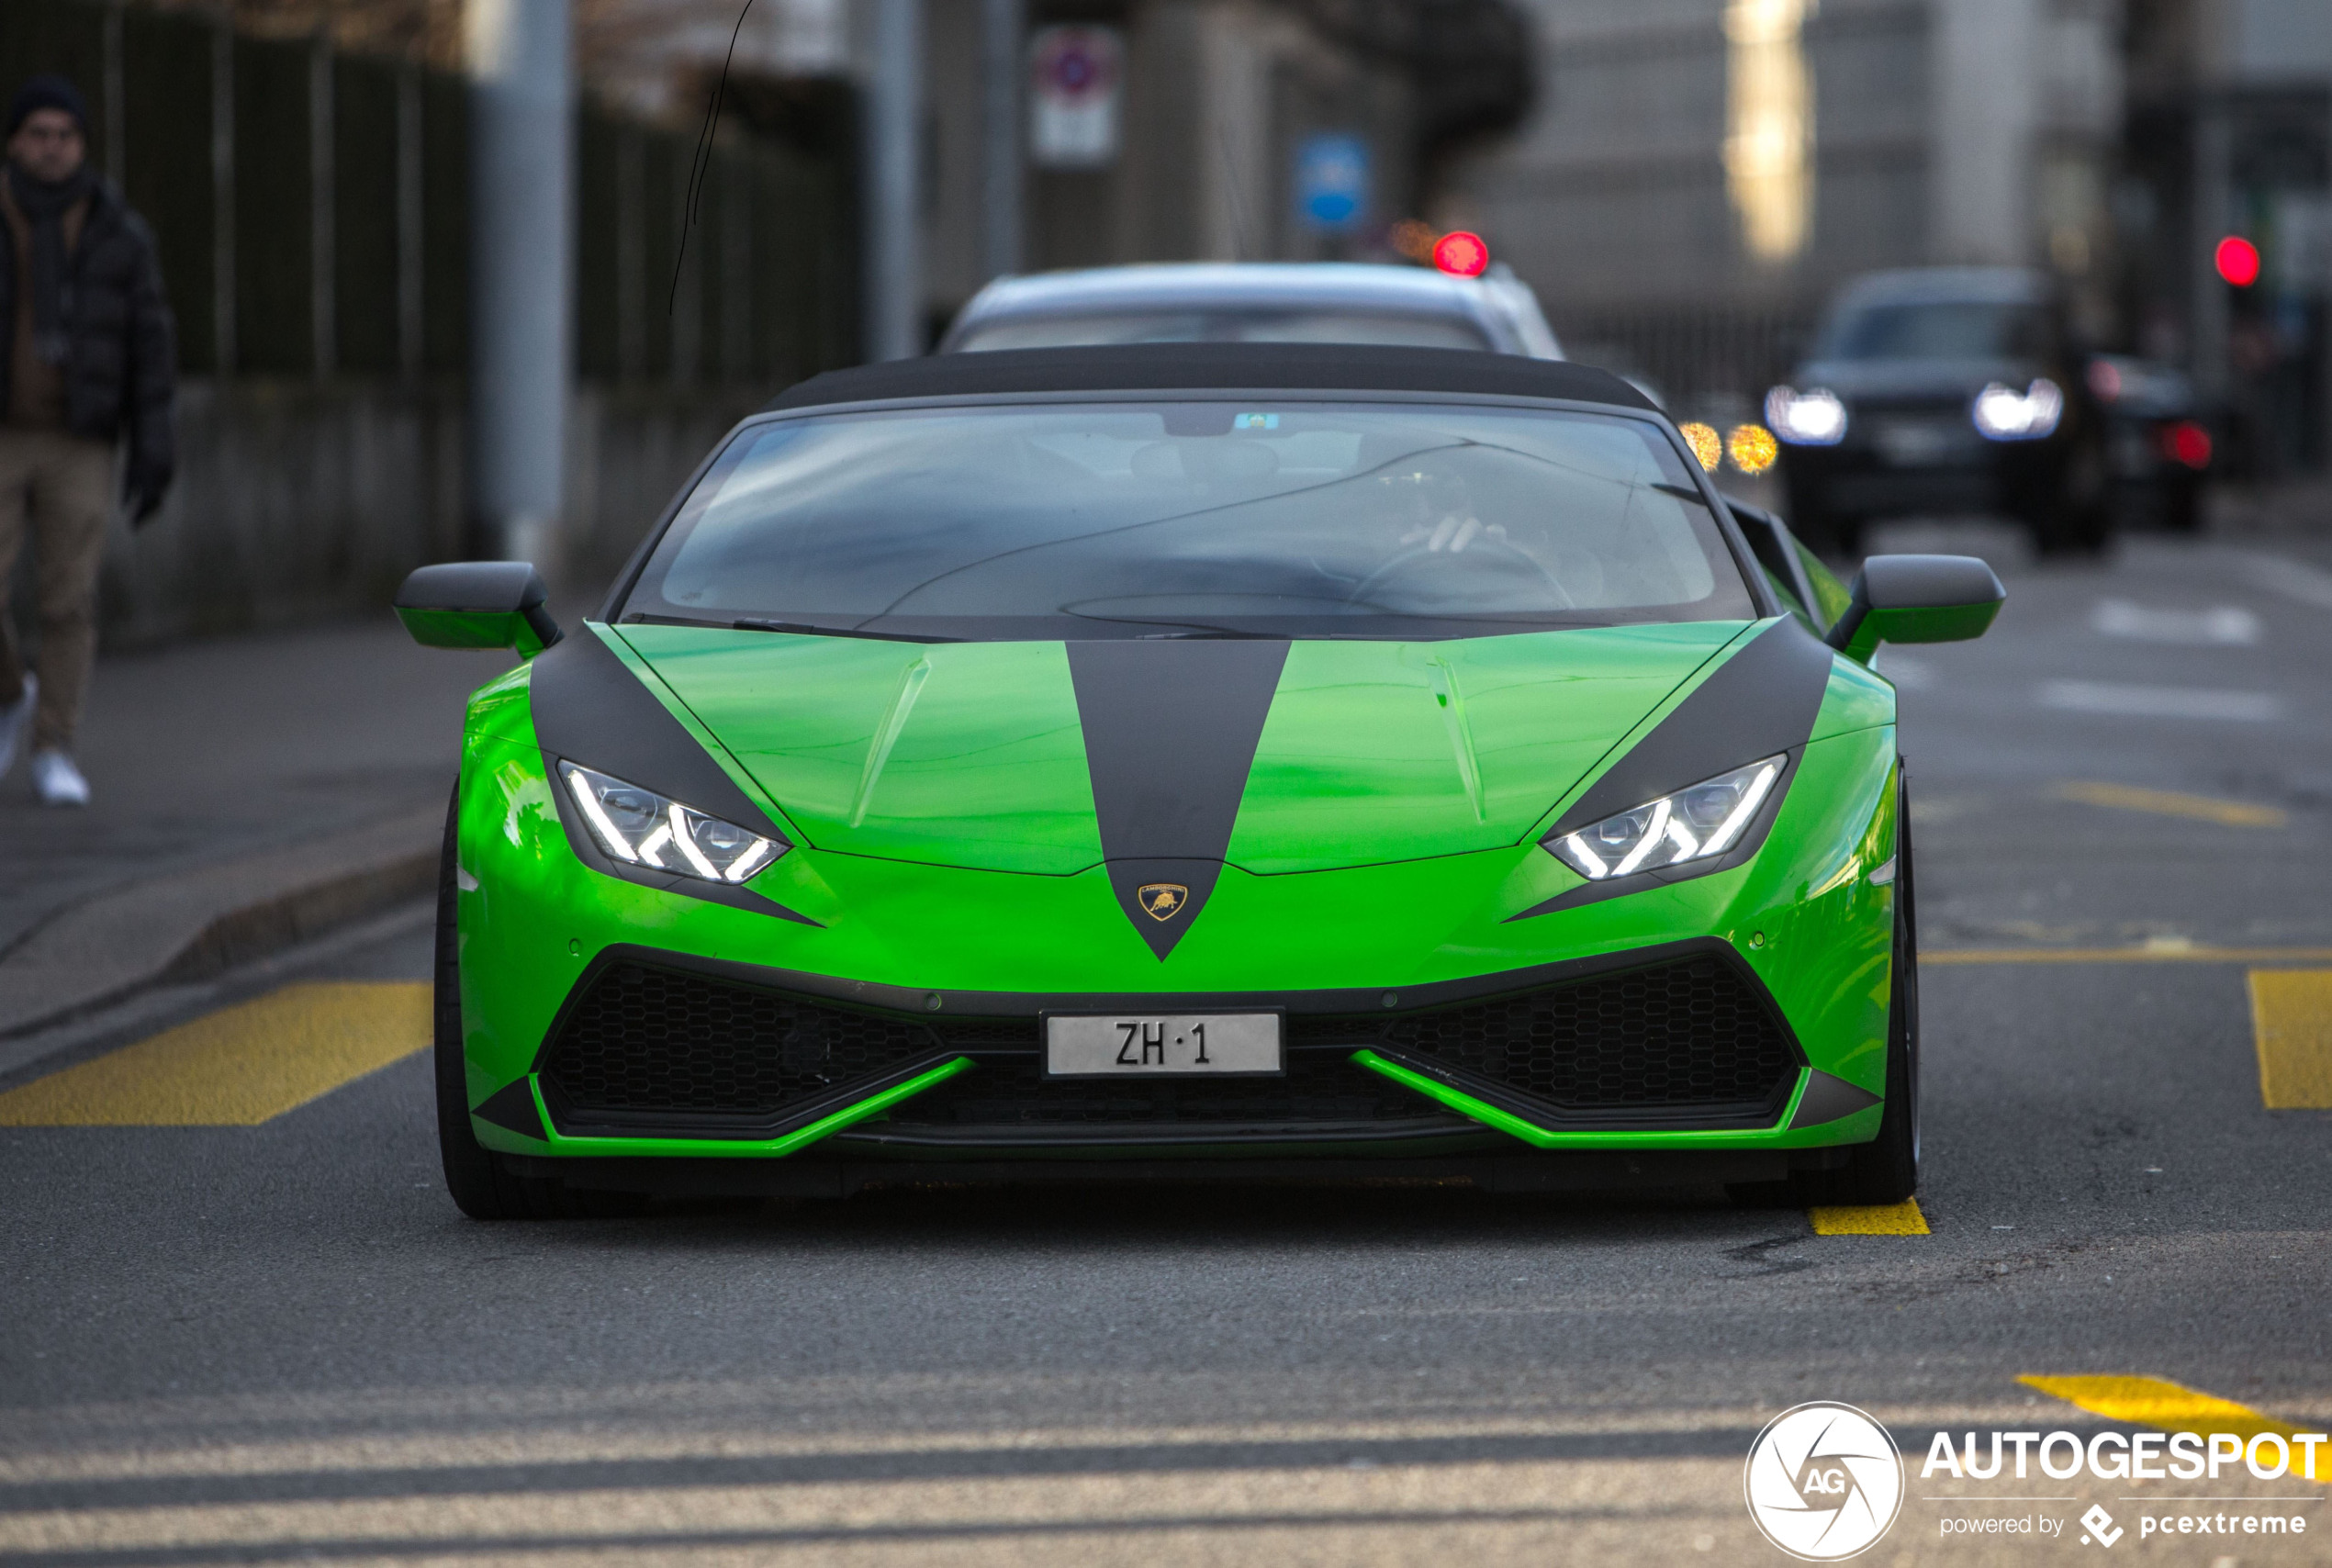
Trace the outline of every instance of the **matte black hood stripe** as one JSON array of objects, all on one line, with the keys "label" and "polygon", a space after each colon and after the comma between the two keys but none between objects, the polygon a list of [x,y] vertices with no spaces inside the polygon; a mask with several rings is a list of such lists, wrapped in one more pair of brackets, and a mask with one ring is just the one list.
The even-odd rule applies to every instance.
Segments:
[{"label": "matte black hood stripe", "polygon": [[[792,842],[742,790],[699,741],[589,625],[533,658],[530,680],[530,705],[539,745],[552,772],[561,758],[651,790],[787,845]],[[562,785],[550,790],[572,849],[584,863],[603,874],[656,889],[814,926],[821,924],[747,888],[720,884],[612,861],[601,852]]]},{"label": "matte black hood stripe", "polygon": [[769,837],[790,842],[690,732],[588,624],[580,632],[534,657],[530,677],[530,706],[541,750],[658,792]]},{"label": "matte black hood stripe", "polygon": [[1785,617],[1739,648],[1635,745],[1609,767],[1542,837],[1544,842],[1755,761],[1802,746],[1809,741],[1826,691],[1834,659],[1834,651],[1802,628],[1793,617]]},{"label": "matte black hood stripe", "polygon": [[[1121,909],[1162,961],[1190,927],[1219,877],[1259,740],[1290,647],[1284,641],[1158,639],[1071,642],[1067,647],[1086,752],[1103,852]],[[1171,883],[1188,890],[1170,916],[1156,919],[1136,900],[1138,888]]]},{"label": "matte black hood stripe", "polygon": [[1739,648],[1587,790],[1541,839],[1546,845],[1579,828],[1769,756],[1788,754],[1784,772],[1749,829],[1731,851],[1719,858],[1598,882],[1586,882],[1508,917],[1510,923],[1735,868],[1750,859],[1761,846],[1794,779],[1826,692],[1835,654],[1791,618],[1779,621]]}]

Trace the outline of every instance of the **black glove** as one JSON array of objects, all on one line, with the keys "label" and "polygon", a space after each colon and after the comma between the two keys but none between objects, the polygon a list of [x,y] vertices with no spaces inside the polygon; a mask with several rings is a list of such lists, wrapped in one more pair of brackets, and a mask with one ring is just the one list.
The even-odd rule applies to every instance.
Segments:
[{"label": "black glove", "polygon": [[129,507],[132,529],[141,527],[151,520],[163,505],[172,480],[171,471],[165,467],[132,463],[125,475],[124,498]]}]

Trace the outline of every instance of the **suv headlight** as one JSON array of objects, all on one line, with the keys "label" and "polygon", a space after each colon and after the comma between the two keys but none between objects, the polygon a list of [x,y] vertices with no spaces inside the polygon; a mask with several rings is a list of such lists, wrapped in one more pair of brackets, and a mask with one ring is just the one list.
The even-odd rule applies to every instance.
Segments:
[{"label": "suv headlight", "polygon": [[1722,856],[1737,843],[1780,776],[1787,756],[1775,756],[1704,781],[1572,832],[1547,846],[1553,855],[1584,878],[1597,881]]},{"label": "suv headlight", "polygon": [[571,796],[603,851],[613,859],[718,883],[739,884],[783,854],[788,846],[695,810],[650,790],[564,761],[559,771]]},{"label": "suv headlight", "polygon": [[1774,386],[1766,398],[1766,424],[1781,442],[1802,445],[1833,445],[1842,442],[1848,426],[1848,412],[1841,398],[1827,389],[1816,388],[1801,393],[1787,386]]},{"label": "suv headlight", "polygon": [[2036,378],[2021,393],[2001,382],[1989,383],[1976,397],[1971,406],[1971,418],[1978,431],[1989,440],[2006,442],[2046,438],[2057,428],[2065,404],[2062,390],[2051,379]]}]

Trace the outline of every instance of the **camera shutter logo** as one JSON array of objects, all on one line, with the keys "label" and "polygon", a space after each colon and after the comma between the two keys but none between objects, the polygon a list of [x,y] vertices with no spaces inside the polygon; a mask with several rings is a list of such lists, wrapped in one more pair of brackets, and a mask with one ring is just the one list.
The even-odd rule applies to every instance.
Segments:
[{"label": "camera shutter logo", "polygon": [[1900,1452],[1887,1429],[1867,1413],[1845,1405],[1819,1401],[1792,1407],[1770,1422],[1755,1439],[1744,1472],[1744,1495],[1753,1520],[1772,1544],[1800,1561],[1833,1562],[1855,1556],[1880,1540],[1893,1524],[1904,1498],[1905,1480]]}]

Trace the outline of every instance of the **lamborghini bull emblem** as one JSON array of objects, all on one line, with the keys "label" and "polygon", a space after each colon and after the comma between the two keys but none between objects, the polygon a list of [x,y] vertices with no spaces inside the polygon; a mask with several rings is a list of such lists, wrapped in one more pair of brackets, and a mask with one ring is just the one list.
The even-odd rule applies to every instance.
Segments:
[{"label": "lamborghini bull emblem", "polygon": [[1154,920],[1161,923],[1170,919],[1183,908],[1188,899],[1188,890],[1185,885],[1168,883],[1145,884],[1137,890],[1137,901],[1143,913]]}]

